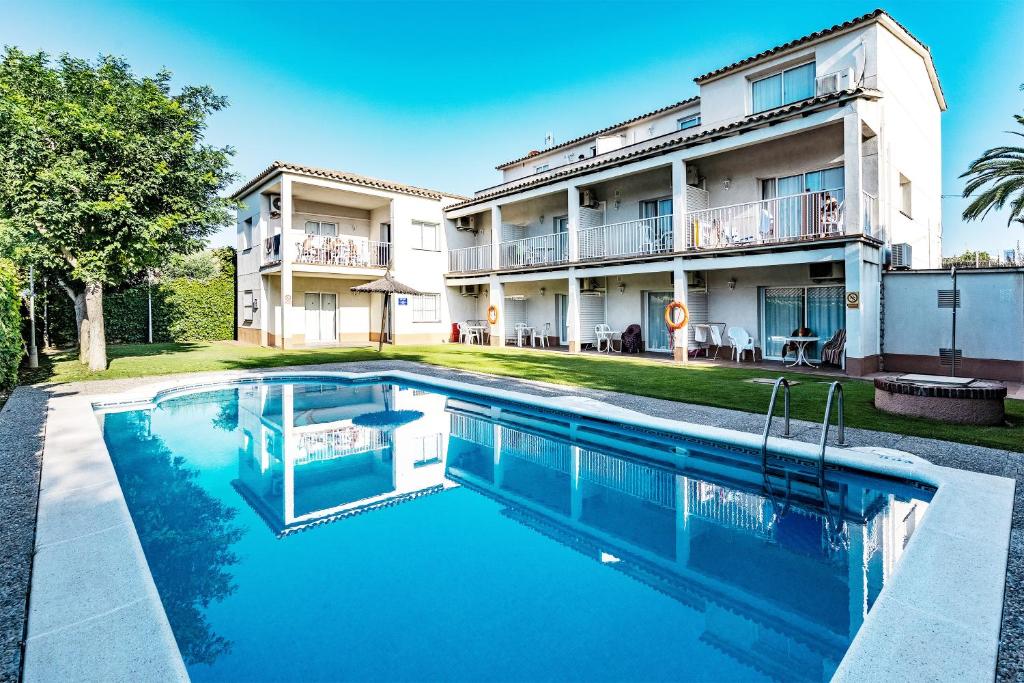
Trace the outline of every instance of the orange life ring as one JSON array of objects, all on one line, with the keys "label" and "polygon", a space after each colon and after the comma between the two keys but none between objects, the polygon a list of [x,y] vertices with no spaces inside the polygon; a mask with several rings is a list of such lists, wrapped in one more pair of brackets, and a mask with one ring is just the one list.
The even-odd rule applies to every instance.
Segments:
[{"label": "orange life ring", "polygon": [[[665,310],[664,317],[667,327],[673,331],[683,328],[687,325],[689,318],[688,310],[685,304],[674,300],[667,305]],[[674,311],[681,310],[683,315],[681,319],[675,320]]]},{"label": "orange life ring", "polygon": [[496,305],[490,305],[487,310],[487,317],[488,321],[492,326],[498,322],[498,311]]}]

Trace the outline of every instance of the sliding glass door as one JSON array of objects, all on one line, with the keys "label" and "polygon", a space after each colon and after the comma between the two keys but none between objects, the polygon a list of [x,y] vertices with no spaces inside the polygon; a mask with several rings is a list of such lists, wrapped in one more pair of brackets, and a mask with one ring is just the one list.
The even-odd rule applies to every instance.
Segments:
[{"label": "sliding glass door", "polygon": [[644,315],[646,339],[645,343],[647,351],[661,351],[666,352],[671,351],[670,335],[664,320],[664,313],[667,306],[673,299],[673,292],[665,291],[663,292],[647,292],[645,296],[645,311]]},{"label": "sliding glass door", "polygon": [[819,337],[821,341],[807,347],[807,356],[816,360],[820,357],[820,350],[824,343],[834,335],[837,330],[845,327],[845,290],[843,286],[812,286],[808,287],[766,287],[761,290],[761,311],[763,350],[765,359],[781,359],[783,342],[771,340],[773,336],[782,337],[790,336],[797,330],[806,326],[811,332],[811,336]]}]

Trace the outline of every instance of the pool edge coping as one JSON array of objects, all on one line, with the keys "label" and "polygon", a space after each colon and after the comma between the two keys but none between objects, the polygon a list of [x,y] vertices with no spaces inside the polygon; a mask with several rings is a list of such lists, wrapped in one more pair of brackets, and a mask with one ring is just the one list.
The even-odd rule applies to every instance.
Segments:
[{"label": "pool edge coping", "polygon": [[[855,680],[879,675],[937,679],[950,676],[950,661],[970,661],[976,669],[963,672],[969,679],[992,680],[996,671],[1015,481],[1011,479],[935,465],[915,455],[883,448],[851,450],[827,447],[826,463],[919,482],[937,489],[924,521],[912,538],[899,565],[849,647],[833,680]],[[389,369],[359,372],[306,370],[265,371],[256,369],[207,373],[154,382],[138,387],[95,396],[74,395],[81,413],[94,425],[93,438],[113,470],[96,415],[105,411],[138,408],[158,402],[170,392],[203,391],[240,381],[284,379],[402,380],[550,410],[553,398],[488,387],[402,370]],[[973,595],[969,605],[948,604],[954,596],[942,594],[931,581],[905,579],[905,566],[916,564],[924,568],[929,552],[943,558],[989,558],[961,568],[957,579],[971,578],[976,588],[999,586],[981,597]],[[614,420],[691,437],[710,438],[743,448],[760,447],[761,436],[745,432],[656,417],[597,401]],[[126,548],[141,566],[152,590],[147,599],[159,614],[157,628],[164,635],[166,664],[179,669],[184,679],[188,677],[115,475],[119,503],[131,532]],[[770,447],[817,458],[817,446],[773,437]],[[942,520],[959,521],[965,517],[985,522],[970,534],[952,534],[939,529]],[[592,419],[583,406],[564,396],[556,407],[561,411]],[[936,629],[955,636],[957,648],[952,650],[950,640],[934,637]],[[29,648],[26,642],[25,680],[33,680],[29,670]],[[912,641],[915,648],[908,653],[907,641],[921,632],[930,636]],[[32,610],[30,606],[28,642],[32,640]],[[44,475],[47,465],[48,435],[43,461]],[[45,500],[40,492],[40,519]]]}]

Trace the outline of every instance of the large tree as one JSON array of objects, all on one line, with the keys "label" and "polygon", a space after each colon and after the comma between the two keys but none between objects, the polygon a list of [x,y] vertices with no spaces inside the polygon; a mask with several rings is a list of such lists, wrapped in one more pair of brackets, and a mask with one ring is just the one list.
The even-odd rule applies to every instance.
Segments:
[{"label": "large tree", "polygon": [[232,201],[221,196],[234,177],[228,170],[233,149],[204,143],[207,117],[227,104],[208,87],[185,86],[172,93],[170,72],[162,71],[151,77],[137,76],[123,59],[105,55],[93,62],[63,55],[53,60],[44,53],[30,54],[8,47],[0,64],[0,238],[23,264],[29,262],[56,276],[74,303],[79,332],[81,358],[93,371],[107,367],[102,308],[104,288],[118,285],[166,262],[170,255],[201,250],[210,234],[230,221]]},{"label": "large tree", "polygon": [[[1009,203],[1008,224],[1015,222],[1024,224],[1024,146],[1003,145],[989,149],[973,162],[961,177],[969,179],[965,185],[963,192],[963,197],[975,196],[963,212],[963,218],[968,221],[984,218],[992,209],[1001,210]],[[1016,123],[1024,128],[1024,115],[1015,115]],[[1007,131],[1014,135],[1024,137],[1024,131]]]}]

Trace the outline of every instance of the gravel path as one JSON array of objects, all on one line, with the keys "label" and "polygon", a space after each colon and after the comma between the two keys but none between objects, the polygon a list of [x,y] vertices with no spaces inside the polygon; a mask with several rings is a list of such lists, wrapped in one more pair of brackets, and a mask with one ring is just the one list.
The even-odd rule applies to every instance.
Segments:
[{"label": "gravel path", "polygon": [[[0,652],[3,656],[0,677],[17,675],[20,659],[19,643],[23,633],[27,583],[33,539],[39,464],[47,394],[53,391],[72,391],[88,395],[105,394],[172,379],[168,376],[88,382],[45,388],[22,387],[16,390],[0,415],[0,495],[3,501],[2,547],[16,550],[0,559],[0,570],[3,580],[0,598]],[[852,446],[873,445],[908,451],[940,465],[1012,478],[1018,482],[1011,536],[997,681],[1024,681],[1024,485],[1024,454],[922,438],[860,429],[847,429],[846,437]],[[285,371],[307,369],[359,372],[399,369],[496,388],[509,389],[542,396],[584,396],[654,416],[758,433],[763,429],[763,415],[604,391],[486,375],[402,361],[372,361],[278,368],[266,371]],[[820,424],[794,420],[792,427],[793,439],[816,444],[820,435]]]}]

